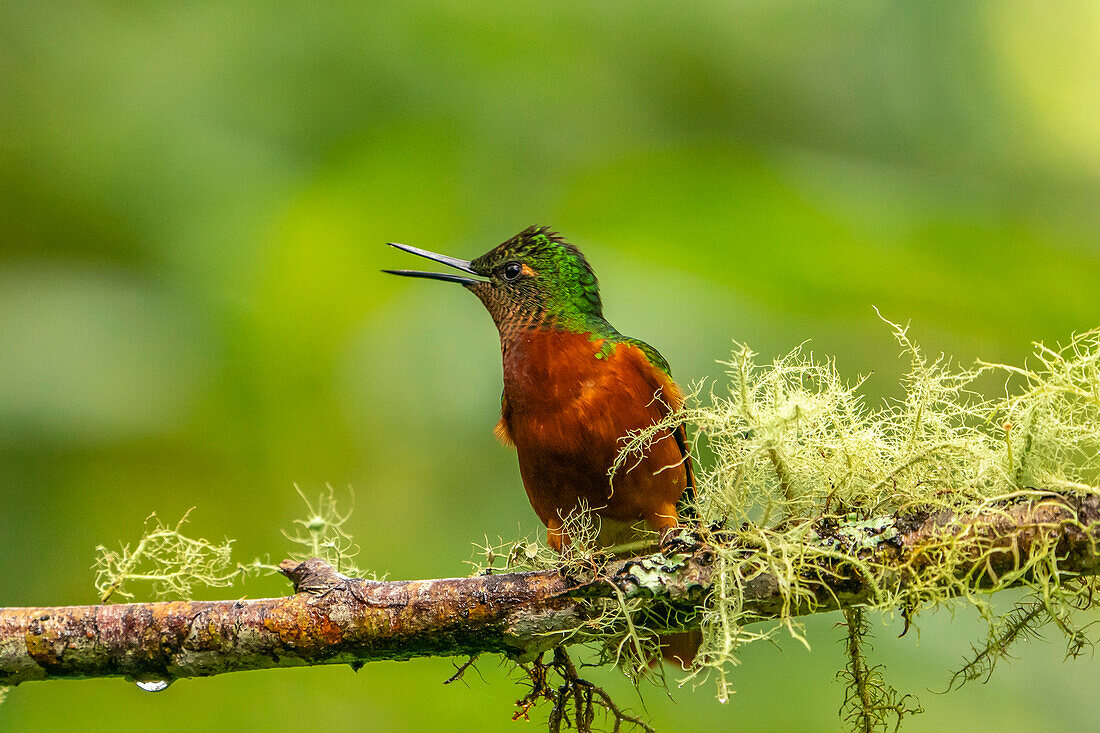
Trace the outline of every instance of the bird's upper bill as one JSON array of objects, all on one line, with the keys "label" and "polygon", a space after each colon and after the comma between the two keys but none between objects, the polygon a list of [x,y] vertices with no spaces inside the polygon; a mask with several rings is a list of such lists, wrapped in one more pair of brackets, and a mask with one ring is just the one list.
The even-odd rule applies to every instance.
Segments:
[{"label": "bird's upper bill", "polygon": [[[468,274],[480,276],[472,267],[470,261],[460,259],[432,252],[408,245],[390,242],[389,245],[396,248],[454,268]],[[405,276],[439,280],[469,285],[485,281],[455,274],[413,270],[382,270],[386,273]]]}]

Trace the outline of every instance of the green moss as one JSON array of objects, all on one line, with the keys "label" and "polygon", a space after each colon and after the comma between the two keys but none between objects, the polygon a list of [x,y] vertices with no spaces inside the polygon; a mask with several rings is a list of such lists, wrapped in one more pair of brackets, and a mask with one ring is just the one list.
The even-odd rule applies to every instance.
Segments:
[{"label": "green moss", "polygon": [[844,669],[838,673],[838,678],[846,683],[846,694],[839,712],[842,719],[853,730],[862,733],[897,730],[905,717],[923,712],[916,698],[910,695],[902,695],[884,681],[882,665],[870,666],[866,655],[870,651],[869,632],[864,610],[860,608],[847,608],[844,613],[847,630],[845,650],[848,661]]},{"label": "green moss", "polygon": [[[330,486],[320,493],[315,501],[311,501],[299,487],[294,487],[305,505],[306,517],[293,520],[293,527],[290,531],[284,530],[283,534],[296,548],[288,554],[289,559],[301,561],[311,558],[321,559],[341,573],[350,577],[380,580],[385,576],[377,576],[358,567],[356,560],[360,550],[358,545],[344,529],[345,524],[351,516],[352,506],[342,513],[338,508],[334,489]],[[264,568],[258,561],[254,566]],[[354,496],[349,496],[350,505]]]},{"label": "green moss", "polygon": [[[98,545],[95,558],[96,588],[104,604],[116,595],[134,599],[135,593],[130,589],[136,584],[147,584],[154,599],[192,599],[194,587],[229,587],[239,579],[249,575],[278,573],[279,569],[268,560],[258,558],[247,564],[235,563],[232,558],[232,539],[219,543],[188,537],[181,532],[191,510],[174,526],[164,524],[153,513],[146,521],[142,536],[135,546],[120,543],[118,551]],[[285,554],[288,558],[299,562],[315,556],[347,576],[375,580],[383,578],[360,568],[354,563],[360,548],[343,528],[351,514],[351,508],[343,513],[338,509],[334,491],[330,485],[314,502],[295,486],[305,506],[305,517],[294,520],[291,530],[284,530],[283,535],[296,549]]]},{"label": "green moss", "polygon": [[119,550],[111,550],[104,546],[97,546],[95,565],[96,577],[95,586],[101,602],[106,603],[115,595],[133,599],[132,586],[136,583],[148,583],[154,597],[159,600],[171,598],[190,598],[194,586],[229,587],[240,574],[241,569],[232,563],[232,541],[212,543],[204,539],[186,537],[181,531],[188,518],[189,511],[175,526],[163,524],[153,513],[147,518],[142,538],[133,548],[128,544],[120,544]]}]

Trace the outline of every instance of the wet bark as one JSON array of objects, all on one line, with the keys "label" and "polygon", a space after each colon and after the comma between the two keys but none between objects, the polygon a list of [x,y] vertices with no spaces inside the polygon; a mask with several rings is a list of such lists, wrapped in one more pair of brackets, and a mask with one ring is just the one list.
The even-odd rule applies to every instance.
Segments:
[{"label": "wet bark", "polygon": [[[189,601],[87,606],[0,609],[0,686],[47,679],[120,676],[151,682],[245,670],[326,664],[360,665],[374,660],[499,653],[526,660],[558,645],[585,641],[584,627],[607,606],[601,599],[636,598],[680,612],[671,616],[686,626],[699,621],[694,613],[707,599],[717,563],[713,545],[685,540],[667,545],[662,553],[612,562],[598,569],[497,574],[468,578],[382,582],[345,578],[317,559],[283,563],[282,571],[295,585],[295,594],[283,598],[210,602]],[[1100,498],[1090,494],[1051,494],[1043,498],[1030,497],[965,516],[943,512],[887,517],[868,536],[858,552],[877,567],[898,568],[892,581],[902,586],[955,537],[974,539],[967,553],[957,553],[955,575],[980,588],[1024,565],[1033,551],[1057,552],[1060,573],[1090,575],[1099,573]],[[802,603],[793,613],[819,612],[869,601],[873,589],[854,567],[844,566],[813,580],[816,600]],[[774,617],[784,606],[782,579],[764,573],[746,584],[744,607],[753,619]],[[841,525],[815,527],[815,541],[836,542],[854,536]]]}]

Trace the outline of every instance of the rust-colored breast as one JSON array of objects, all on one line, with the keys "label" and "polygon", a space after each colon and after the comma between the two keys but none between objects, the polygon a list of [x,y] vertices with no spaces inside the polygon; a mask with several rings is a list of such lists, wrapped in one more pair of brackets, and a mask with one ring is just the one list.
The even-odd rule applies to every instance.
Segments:
[{"label": "rust-colored breast", "polygon": [[677,524],[675,505],[686,487],[688,470],[679,446],[670,432],[659,438],[641,460],[627,465],[609,482],[609,470],[623,445],[622,438],[630,431],[647,427],[681,406],[682,398],[677,386],[636,347],[622,342],[603,358],[597,358],[604,340],[591,340],[588,335],[549,331],[525,331],[508,340],[504,355],[504,391],[499,434],[517,448],[522,479],[534,510],[553,533],[563,517],[583,501],[602,518],[630,522],[643,519],[656,530]]}]

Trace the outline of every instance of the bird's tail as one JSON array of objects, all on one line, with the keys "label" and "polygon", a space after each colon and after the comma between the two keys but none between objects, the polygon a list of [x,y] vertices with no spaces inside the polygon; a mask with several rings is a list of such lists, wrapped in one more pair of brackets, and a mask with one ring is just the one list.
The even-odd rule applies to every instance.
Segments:
[{"label": "bird's tail", "polygon": [[689,631],[666,634],[661,634],[659,638],[661,655],[662,659],[667,663],[678,666],[684,670],[689,670],[702,642],[702,633],[698,628]]}]

